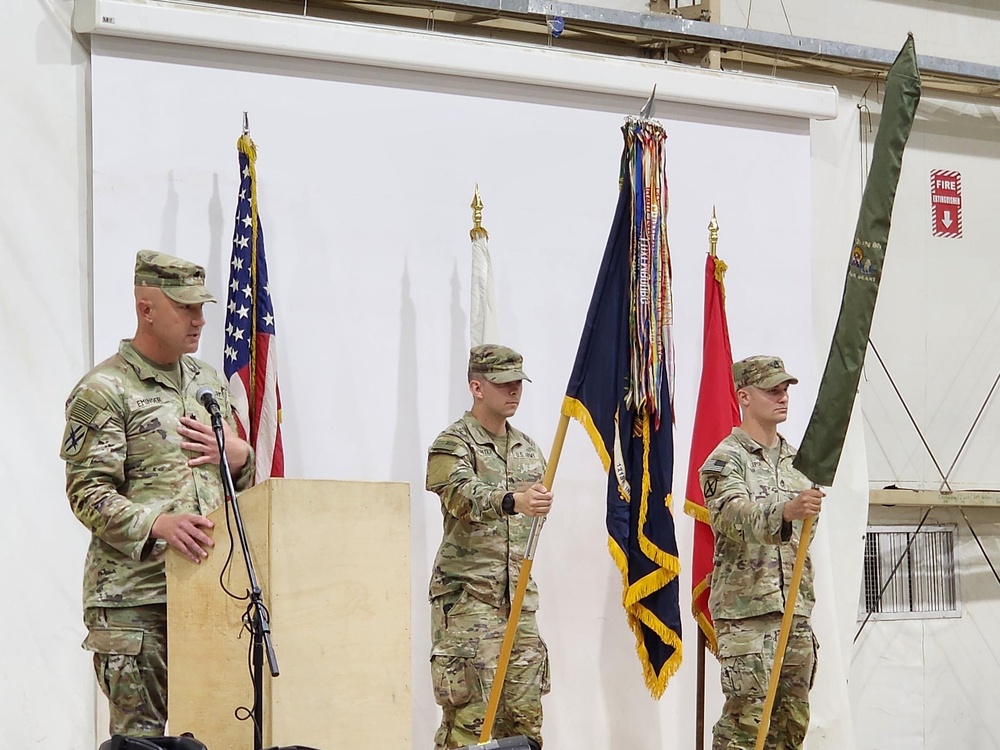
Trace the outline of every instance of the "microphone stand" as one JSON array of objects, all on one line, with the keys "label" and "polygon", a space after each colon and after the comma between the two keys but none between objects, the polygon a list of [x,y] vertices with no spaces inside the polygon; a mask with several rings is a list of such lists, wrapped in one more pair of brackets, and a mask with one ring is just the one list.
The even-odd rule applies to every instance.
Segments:
[{"label": "microphone stand", "polygon": [[231,503],[238,535],[247,569],[250,588],[249,592],[250,604],[248,608],[251,623],[250,627],[252,640],[251,666],[253,689],[254,750],[262,750],[262,737],[264,725],[263,697],[263,657],[266,650],[271,677],[279,676],[278,664],[271,637],[271,629],[264,609],[261,589],[256,576],[248,543],[240,512],[235,488],[225,453],[225,438],[220,410],[216,407],[209,409],[211,422],[220,453],[220,472],[226,500]]}]

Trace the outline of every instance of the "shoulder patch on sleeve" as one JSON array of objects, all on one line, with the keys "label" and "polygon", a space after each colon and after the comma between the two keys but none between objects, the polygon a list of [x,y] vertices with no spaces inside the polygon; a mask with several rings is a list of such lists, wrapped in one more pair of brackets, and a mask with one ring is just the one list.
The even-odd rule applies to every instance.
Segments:
[{"label": "shoulder patch on sleeve", "polygon": [[729,466],[729,462],[720,458],[709,458],[700,470],[705,473],[711,473],[724,475],[729,474],[731,470]]},{"label": "shoulder patch on sleeve", "polygon": [[432,452],[429,456],[427,466],[425,488],[430,491],[436,492],[447,484],[458,461],[457,457],[451,454],[436,452]]},{"label": "shoulder patch on sleeve", "polygon": [[704,478],[702,490],[704,499],[708,500],[714,496],[718,490],[719,475],[715,474],[710,474]]},{"label": "shoulder patch on sleeve", "polygon": [[442,433],[434,442],[429,449],[429,453],[434,454],[444,454],[454,456],[464,456],[469,454],[469,448],[461,438],[447,433]]},{"label": "shoulder patch on sleeve", "polygon": [[91,430],[89,423],[85,423],[70,419],[66,425],[61,448],[61,455],[64,459],[74,457],[81,453],[85,445],[89,442]]},{"label": "shoulder patch on sleeve", "polygon": [[724,477],[732,473],[733,469],[730,461],[726,458],[720,457],[717,454],[710,457],[702,467],[700,471],[701,475],[702,489],[704,499],[708,500],[715,496],[718,491],[720,480]]},{"label": "shoulder patch on sleeve", "polygon": [[68,419],[88,424],[92,423],[98,415],[99,411],[98,407],[83,398],[77,398],[72,401],[67,411],[67,415]]},{"label": "shoulder patch on sleeve", "polygon": [[87,392],[86,394],[78,393],[69,403],[66,410],[66,425],[60,450],[60,454],[63,459],[70,459],[83,453],[95,434],[108,420],[109,416],[104,408],[106,401],[98,395]]},{"label": "shoulder patch on sleeve", "polygon": [[82,453],[84,448],[90,441],[96,428],[95,421],[100,413],[96,406],[78,397],[66,411],[66,430],[63,434],[63,440],[60,455],[64,458],[72,458]]}]

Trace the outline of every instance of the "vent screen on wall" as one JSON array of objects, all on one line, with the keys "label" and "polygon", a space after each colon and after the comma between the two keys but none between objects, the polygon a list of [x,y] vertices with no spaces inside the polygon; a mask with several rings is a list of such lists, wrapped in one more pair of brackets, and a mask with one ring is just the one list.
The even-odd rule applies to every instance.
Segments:
[{"label": "vent screen on wall", "polygon": [[956,525],[925,525],[918,531],[915,525],[893,525],[889,526],[869,526],[866,535],[863,584],[859,612],[859,620],[871,613],[871,619],[893,619],[955,617],[961,616],[960,596],[955,563]]}]

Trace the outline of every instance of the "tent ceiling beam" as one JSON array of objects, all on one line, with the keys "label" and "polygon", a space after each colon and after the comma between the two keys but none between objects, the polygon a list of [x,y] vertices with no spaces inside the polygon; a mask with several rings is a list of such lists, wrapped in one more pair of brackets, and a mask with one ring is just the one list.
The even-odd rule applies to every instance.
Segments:
[{"label": "tent ceiling beam", "polygon": [[[649,58],[657,56],[696,64],[711,50],[721,51],[722,59],[732,64],[764,66],[774,69],[812,71],[852,78],[873,77],[885,72],[895,57],[897,51],[718,24],[683,16],[683,7],[666,12],[645,13],[546,0],[389,0],[385,2],[353,2],[349,0],[217,0],[213,4],[193,0],[173,0],[180,4],[213,5],[321,18],[379,19],[382,23],[406,23],[406,19],[442,31],[500,34],[505,31],[545,37],[547,44],[582,47],[595,44],[615,48],[619,54]],[[1000,96],[1000,67],[922,55],[917,58],[925,88],[989,98]],[[557,16],[563,19],[566,28],[558,39],[551,39],[549,21]]]}]

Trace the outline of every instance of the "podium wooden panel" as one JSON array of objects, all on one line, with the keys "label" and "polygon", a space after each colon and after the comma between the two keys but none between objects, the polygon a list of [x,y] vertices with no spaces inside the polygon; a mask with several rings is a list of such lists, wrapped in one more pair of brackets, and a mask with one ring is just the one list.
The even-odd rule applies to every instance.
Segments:
[{"label": "podium wooden panel", "polygon": [[[410,650],[409,497],[407,484],[272,479],[239,495],[239,505],[257,575],[270,616],[280,675],[271,679],[265,657],[263,747],[300,744],[326,750],[357,746],[372,750],[405,750],[411,747]],[[167,555],[169,707],[169,732],[175,735],[189,730],[212,750],[252,750],[252,722],[236,720],[235,709],[252,706],[252,688],[248,668],[249,634],[240,630],[247,601],[235,601],[221,590],[219,578],[230,547],[225,508],[213,512],[215,547],[209,558],[196,566],[171,550]],[[225,579],[228,590],[243,596],[248,588],[246,569],[234,521],[232,558]]]}]

